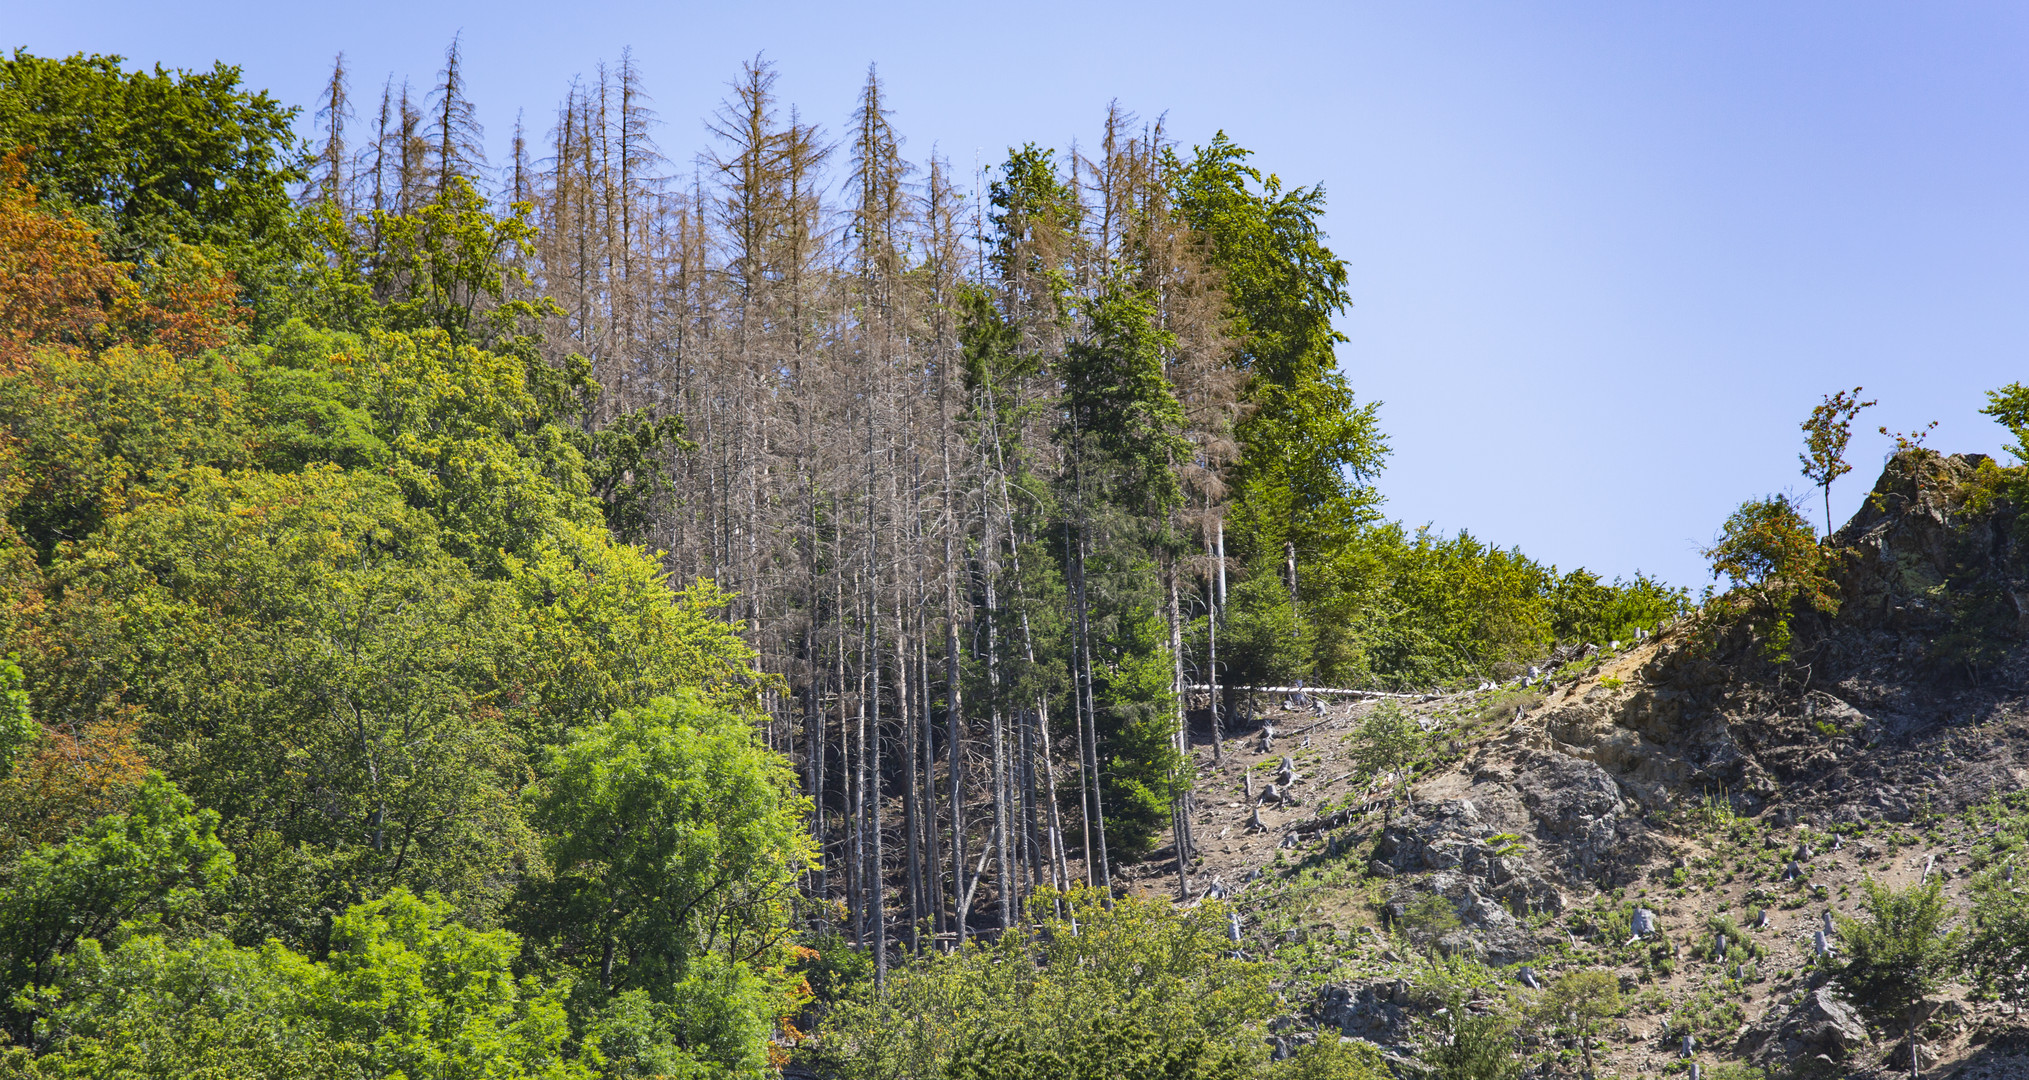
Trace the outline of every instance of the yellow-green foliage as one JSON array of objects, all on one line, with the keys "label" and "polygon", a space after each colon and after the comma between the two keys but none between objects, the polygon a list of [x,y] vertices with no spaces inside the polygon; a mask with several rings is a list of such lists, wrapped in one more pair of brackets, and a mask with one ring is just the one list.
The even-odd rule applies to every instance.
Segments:
[{"label": "yellow-green foliage", "polygon": [[[1096,890],[1040,894],[1028,908],[1033,925],[990,944],[974,944],[957,954],[929,954],[890,974],[884,994],[866,992],[833,1007],[816,1042],[817,1057],[843,1077],[1034,1075],[1224,1077],[1250,1076],[1263,1057],[1260,1026],[1276,1005],[1262,964],[1228,956],[1226,907],[1214,902],[1181,911],[1166,901],[1124,898],[1105,906]],[[1016,1062],[1045,1072],[1007,1072]]]},{"label": "yellow-green foliage", "polygon": [[1746,601],[1740,612],[1750,632],[1760,640],[1762,653],[1777,660],[1787,657],[1791,642],[1791,619],[1798,603],[1829,614],[1839,610],[1838,586],[1825,576],[1827,555],[1819,546],[1815,529],[1791,500],[1780,495],[1745,502],[1725,521],[1720,539],[1704,552],[1711,561],[1714,576],[1726,575]]},{"label": "yellow-green foliage", "polygon": [[1688,595],[1644,575],[1606,583],[1582,568],[1562,574],[1515,549],[1495,547],[1464,532],[1448,537],[1383,523],[1364,530],[1322,575],[1336,590],[1319,598],[1305,613],[1318,636],[1316,667],[1320,678],[1335,685],[1363,680],[1418,688],[1483,675],[1500,667],[1536,661],[1557,641],[1631,640],[1636,628],[1650,629],[1688,609]]},{"label": "yellow-green foliage", "polygon": [[1391,1075],[1378,1048],[1368,1042],[1342,1042],[1334,1032],[1328,1029],[1319,1035],[1318,1040],[1304,1047],[1290,1057],[1266,1070],[1264,1080],[1387,1080]]},{"label": "yellow-green foliage", "polygon": [[46,1019],[44,1056],[13,1061],[23,1075],[48,1078],[160,1074],[164,1069],[268,1080],[314,1075],[429,1076],[453,1080],[560,1080],[591,1075],[584,1062],[569,1060],[563,986],[542,987],[512,974],[521,943],[507,930],[474,930],[458,922],[449,904],[399,890],[336,915],[329,959],[319,964],[273,941],[256,948],[241,948],[218,936],[178,942],[143,934],[110,949],[90,940],[65,959],[57,976],[35,1002]]}]

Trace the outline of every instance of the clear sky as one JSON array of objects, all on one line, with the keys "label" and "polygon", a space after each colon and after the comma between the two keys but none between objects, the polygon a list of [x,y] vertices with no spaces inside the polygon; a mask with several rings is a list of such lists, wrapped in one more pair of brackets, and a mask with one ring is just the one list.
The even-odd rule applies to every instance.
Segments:
[{"label": "clear sky", "polygon": [[684,161],[706,142],[702,123],[744,60],[764,51],[803,117],[842,128],[869,63],[878,63],[911,154],[994,162],[1010,143],[1089,141],[1112,98],[1192,144],[1223,128],[1289,182],[1326,185],[1332,245],[1352,266],[1342,365],[1362,398],[1378,399],[1395,452],[1381,483],[1392,516],[1519,546],[1536,558],[1613,575],[1643,569],[1694,588],[1706,579],[1698,549],[1742,498],[1785,489],[1813,496],[1797,471],[1798,423],[1825,392],[1860,385],[1882,405],[1865,416],[1833,505],[1840,520],[1858,506],[1888,443],[1873,430],[1940,422],[1931,446],[1996,453],[2004,433],[1977,412],[1986,390],[2029,375],[2029,5],[1996,3],[1076,4],[569,4],[389,2],[326,4],[7,1],[0,40],[47,56],[85,50],[186,67],[224,58],[288,103],[309,103],[342,49],[363,100],[390,74],[427,87],[452,36],[462,32],[472,91],[497,152],[521,108],[540,131],[570,81],[631,45],[661,117],[664,153]]}]

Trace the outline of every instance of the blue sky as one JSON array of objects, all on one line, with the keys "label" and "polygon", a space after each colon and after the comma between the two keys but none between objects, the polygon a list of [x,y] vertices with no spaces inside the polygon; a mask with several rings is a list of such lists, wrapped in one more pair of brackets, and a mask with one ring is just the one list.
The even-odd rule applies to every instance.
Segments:
[{"label": "blue sky", "polygon": [[1362,398],[1378,399],[1396,452],[1381,482],[1392,516],[1519,546],[1539,559],[1614,575],[1642,569],[1694,588],[1706,579],[1698,549],[1742,498],[1786,489],[1813,496],[1797,472],[1798,424],[1823,393],[1860,384],[1882,404],[1864,417],[1833,510],[1843,521],[1870,484],[1888,442],[1873,430],[1940,422],[1931,446],[1996,453],[2004,433],[1977,412],[1986,390],[2029,374],[2029,6],[1992,3],[1597,4],[955,5],[368,3],[326,5],[100,2],[12,6],[0,35],[41,55],[93,50],[186,67],[225,58],[289,103],[309,103],[342,49],[362,99],[388,74],[427,86],[452,35],[462,32],[473,93],[497,151],[521,108],[539,130],[570,80],[631,46],[663,120],[663,151],[684,160],[706,143],[702,123],[743,61],[761,51],[780,66],[782,93],[807,119],[842,127],[869,62],[879,63],[911,154],[993,162],[1011,142],[1090,140],[1110,99],[1197,143],[1222,127],[1289,182],[1326,185],[1332,245],[1352,266],[1342,365]]}]

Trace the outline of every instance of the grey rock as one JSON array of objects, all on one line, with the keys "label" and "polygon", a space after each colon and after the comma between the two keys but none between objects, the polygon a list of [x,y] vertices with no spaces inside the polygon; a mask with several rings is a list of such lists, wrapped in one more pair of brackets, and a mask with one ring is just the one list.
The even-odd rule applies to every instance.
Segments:
[{"label": "grey rock", "polygon": [[1474,893],[1465,905],[1461,916],[1468,924],[1480,927],[1503,928],[1515,926],[1516,921],[1513,915],[1499,903],[1487,897]]},{"label": "grey rock", "polygon": [[[1888,1064],[1900,1071],[1908,1069],[1910,1054],[1908,1043],[1905,1039],[1889,1055]],[[1920,1042],[1916,1048],[1919,1070],[1928,1070],[1935,1066],[1938,1060],[1937,1052]]]},{"label": "grey rock", "polygon": [[1517,795],[1570,866],[1576,879],[1595,877],[1602,864],[1612,861],[1621,840],[1621,824],[1626,811],[1617,782],[1597,763],[1559,755],[1543,755],[1515,779]]},{"label": "grey rock", "polygon": [[1322,1028],[1338,1030],[1342,1037],[1356,1037],[1382,1044],[1398,1044],[1408,1037],[1414,1019],[1408,1006],[1409,990],[1407,984],[1396,979],[1360,984],[1328,984],[1320,988],[1311,1012]]},{"label": "grey rock", "polygon": [[1764,1065],[1823,1056],[1833,1061],[1843,1060],[1866,1046],[1869,1040],[1865,1026],[1852,1006],[1838,999],[1829,985],[1818,988],[1792,1009],[1780,1014],[1773,1010],[1744,1033],[1736,1045],[1735,1053]]},{"label": "grey rock", "polygon": [[1438,953],[1445,956],[1479,957],[1483,951],[1480,940],[1470,931],[1461,929],[1450,932],[1439,938],[1436,944]]}]

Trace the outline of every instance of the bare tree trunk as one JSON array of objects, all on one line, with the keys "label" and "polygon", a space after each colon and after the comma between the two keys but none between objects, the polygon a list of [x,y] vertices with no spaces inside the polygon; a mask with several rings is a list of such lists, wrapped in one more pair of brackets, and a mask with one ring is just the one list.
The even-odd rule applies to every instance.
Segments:
[{"label": "bare tree trunk", "polygon": [[898,604],[895,641],[896,676],[895,681],[897,707],[902,721],[904,756],[904,822],[907,840],[908,908],[910,918],[908,936],[909,949],[913,952],[920,951],[919,933],[923,918],[922,869],[917,799],[916,730],[920,715],[913,707],[908,676],[909,658],[904,617]]},{"label": "bare tree trunk", "polygon": [[[952,836],[953,882],[954,899],[964,895],[966,852],[963,790],[964,772],[962,752],[963,700],[955,585],[947,568],[946,597],[947,775]],[[967,931],[965,908],[961,905],[954,908],[954,947],[963,947]],[[945,544],[947,567],[951,566],[952,543],[948,533]]]},{"label": "bare tree trunk", "polygon": [[867,533],[869,569],[868,610],[866,629],[866,653],[870,690],[868,701],[872,719],[870,815],[871,858],[869,866],[871,898],[870,903],[874,919],[875,979],[877,988],[884,986],[887,969],[885,891],[882,840],[880,777],[880,646],[878,635],[880,620],[880,554],[876,521],[876,504],[873,401],[870,394],[868,417],[868,476]]},{"label": "bare tree trunk", "polygon": [[[849,804],[848,905],[855,946],[864,946],[866,942],[864,887],[865,849],[866,753],[866,697],[864,691],[864,665],[862,667],[858,696],[857,720],[849,749],[851,786]],[[841,685],[844,686],[844,626],[841,624],[840,645]],[[841,592],[840,611],[845,611]],[[843,694],[840,707],[843,713]]]},{"label": "bare tree trunk", "polygon": [[1046,789],[1046,800],[1049,855],[1053,871],[1053,885],[1061,892],[1071,887],[1061,819],[1056,793],[1058,785],[1050,737],[1047,698],[1039,698],[1037,703],[1038,717],[1038,730],[1041,742],[1040,751]]},{"label": "bare tree trunk", "polygon": [[[1084,877],[1086,886],[1096,886],[1098,881],[1094,855],[1092,781],[1088,766],[1086,710],[1082,665],[1083,623],[1074,624],[1074,646],[1071,660],[1075,734],[1077,745],[1077,775],[1080,799],[1081,833],[1081,859],[1084,864]],[[1079,588],[1078,562],[1073,555],[1071,524],[1065,523],[1065,561],[1072,569],[1072,593],[1079,612],[1083,611],[1081,592]]]},{"label": "bare tree trunk", "polygon": [[990,501],[982,499],[983,556],[981,568],[985,592],[986,648],[989,724],[993,774],[991,789],[996,837],[994,850],[997,881],[1000,892],[1001,928],[1004,933],[1012,929],[1016,889],[1011,870],[1009,851],[1008,776],[1009,764],[1004,735],[1004,715],[1000,696],[998,624],[999,620],[996,585],[997,567],[993,554],[998,544],[990,518]]},{"label": "bare tree trunk", "polygon": [[939,940],[947,929],[941,884],[942,866],[936,810],[934,726],[931,722],[930,671],[927,619],[919,603],[917,641],[919,712],[921,733],[922,777],[922,822],[925,845],[925,901],[931,916],[933,933]]},{"label": "bare tree trunk", "polygon": [[1296,551],[1293,541],[1285,541],[1285,555],[1290,599],[1293,615],[1299,606],[1299,591],[1297,569]]},{"label": "bare tree trunk", "polygon": [[[1098,861],[1098,886],[1111,898],[1111,884],[1101,792],[1101,773],[1091,669],[1090,626],[1085,577],[1085,539],[1081,529],[1076,539],[1075,583],[1078,629],[1078,692],[1082,699],[1086,730],[1084,750],[1091,781],[1087,809]],[[1092,853],[1088,850],[1088,872]]]},{"label": "bare tree trunk", "polygon": [[[805,638],[810,677],[805,688],[806,722],[805,740],[806,790],[812,801],[811,831],[821,853],[824,847],[826,831],[825,812],[825,752],[827,740],[823,719],[821,661],[819,656],[815,626],[815,612],[813,603],[812,622],[806,627]],[[826,860],[820,857],[816,862],[813,894],[822,901],[828,894]]]},{"label": "bare tree trunk", "polygon": [[1911,1007],[1907,1033],[1911,1080],[1920,1080],[1921,1073],[1918,1038],[1921,1022],[1922,1011],[1920,1005]]},{"label": "bare tree trunk", "polygon": [[1032,895],[1041,882],[1044,861],[1041,839],[1041,825],[1038,812],[1036,756],[1037,742],[1034,733],[1035,709],[1025,708],[1018,712],[1020,719],[1018,749],[1020,769],[1020,790],[1023,826],[1022,861],[1025,871],[1025,895]]},{"label": "bare tree trunk", "polygon": [[1182,782],[1181,772],[1188,767],[1191,751],[1185,706],[1185,683],[1182,665],[1182,634],[1175,558],[1165,553],[1163,567],[1170,649],[1172,660],[1172,688],[1175,707],[1173,744],[1178,758],[1171,777],[1171,807],[1173,818],[1173,839],[1177,856],[1177,870],[1180,899],[1188,900],[1190,895],[1189,866],[1192,845],[1189,816],[1190,791]]},{"label": "bare tree trunk", "polygon": [[[1224,734],[1222,701],[1220,694],[1217,648],[1217,635],[1222,613],[1218,592],[1208,596],[1207,611],[1207,651],[1206,674],[1214,759],[1215,765],[1223,765],[1223,748]],[[1223,584],[1223,558],[1219,562],[1219,581]],[[1217,587],[1208,582],[1208,592]]]}]

